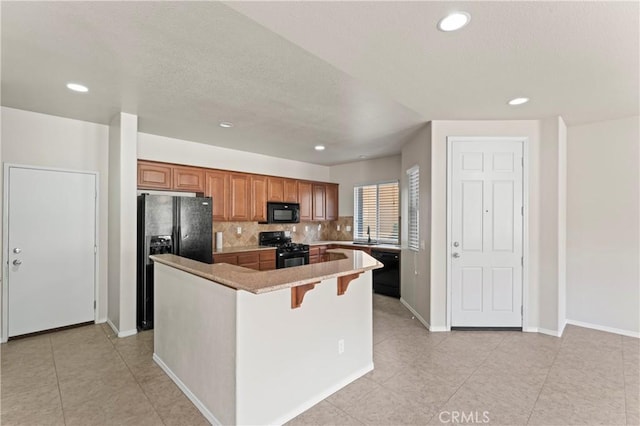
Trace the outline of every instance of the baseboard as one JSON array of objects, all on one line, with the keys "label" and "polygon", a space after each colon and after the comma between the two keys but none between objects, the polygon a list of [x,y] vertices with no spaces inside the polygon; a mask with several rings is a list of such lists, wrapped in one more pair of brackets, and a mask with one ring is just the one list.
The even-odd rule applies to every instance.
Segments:
[{"label": "baseboard", "polygon": [[114,325],[110,319],[107,319],[106,322],[110,327],[112,329],[116,336],[120,333],[119,332],[118,328]]},{"label": "baseboard", "polygon": [[[268,424],[282,425],[286,423],[349,384],[373,370],[374,366],[371,362],[370,364],[363,368],[348,376],[343,380],[320,393],[276,420],[268,422]],[[214,425],[223,425],[171,370],[155,352],[152,358],[159,366],[175,383],[210,423]]]},{"label": "baseboard", "polygon": [[400,302],[412,313],[412,315],[430,331],[432,331],[429,323],[412,307],[402,298],[400,298]]},{"label": "baseboard", "polygon": [[542,334],[549,335],[555,337],[561,337],[561,332],[560,332],[556,330],[552,330],[538,327],[536,331]]},{"label": "baseboard", "polygon": [[538,333],[538,328],[536,327],[523,327],[522,331],[525,332],[534,333]]},{"label": "baseboard", "polygon": [[640,338],[640,332],[637,332],[626,330],[610,327],[590,323],[568,319],[567,319],[565,324],[569,324],[577,326],[596,330],[603,331],[635,338]]},{"label": "baseboard", "polygon": [[137,329],[132,329],[130,330],[122,331],[118,333],[118,337],[121,338],[132,336],[138,333]]},{"label": "baseboard", "polygon": [[344,379],[305,402],[288,413],[273,421],[268,422],[267,424],[276,425],[283,425],[304,412],[331,395],[374,369],[373,363],[370,364],[348,376]]},{"label": "baseboard", "polygon": [[121,331],[114,325],[110,319],[106,319],[106,322],[112,329],[117,336],[117,337],[122,338],[131,336],[137,334],[137,329],[129,330],[125,331]]},{"label": "baseboard", "polygon": [[174,382],[210,423],[214,425],[223,425],[190,390],[173,372],[154,351],[153,359],[156,363]]}]

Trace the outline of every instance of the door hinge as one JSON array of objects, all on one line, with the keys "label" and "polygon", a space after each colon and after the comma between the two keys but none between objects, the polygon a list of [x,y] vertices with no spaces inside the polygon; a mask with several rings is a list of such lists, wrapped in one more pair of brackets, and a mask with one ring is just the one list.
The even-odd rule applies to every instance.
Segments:
[{"label": "door hinge", "polygon": [[524,208],[525,207],[521,206],[521,216],[524,216]]},{"label": "door hinge", "polygon": [[524,157],[521,157],[521,165],[524,166]]},{"label": "door hinge", "polygon": [[521,260],[521,266],[524,266],[524,260],[522,255]]},{"label": "door hinge", "polygon": [[93,303],[94,309],[95,310],[97,305],[95,299],[94,301],[94,305]]},{"label": "door hinge", "polygon": [[523,317],[523,305],[521,305],[521,317]]},{"label": "door hinge", "polygon": [[97,246],[94,246],[94,253],[97,253]]}]

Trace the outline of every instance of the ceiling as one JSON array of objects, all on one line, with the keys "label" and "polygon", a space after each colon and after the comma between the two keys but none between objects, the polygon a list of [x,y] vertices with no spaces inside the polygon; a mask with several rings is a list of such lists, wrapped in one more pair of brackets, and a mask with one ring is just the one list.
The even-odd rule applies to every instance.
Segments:
[{"label": "ceiling", "polygon": [[[640,2],[228,2],[2,2],[2,105],[105,124],[121,111],[139,115],[139,131],[325,165],[395,154],[424,122],[437,119],[532,119],[560,115],[570,125],[640,114]],[[473,16],[469,25],[456,33],[442,33],[434,25],[450,10],[465,10]],[[67,91],[65,84],[71,81],[87,85],[91,90],[84,95]],[[529,96],[532,102],[518,107],[507,106],[506,101],[517,96]],[[219,128],[220,121],[234,122],[234,128]],[[315,144],[327,145],[323,153],[312,150]]]}]

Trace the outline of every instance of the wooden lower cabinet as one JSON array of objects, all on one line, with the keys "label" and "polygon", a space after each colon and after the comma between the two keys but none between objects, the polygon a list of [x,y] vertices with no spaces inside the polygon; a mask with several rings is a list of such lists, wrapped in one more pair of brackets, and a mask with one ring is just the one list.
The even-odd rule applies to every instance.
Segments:
[{"label": "wooden lower cabinet", "polygon": [[309,264],[319,263],[325,261],[326,253],[328,246],[324,245],[318,246],[311,246],[309,250]]},{"label": "wooden lower cabinet", "polygon": [[275,256],[275,249],[271,250],[266,250],[246,251],[234,253],[228,253],[218,254],[214,253],[214,264],[221,263],[225,263],[240,266],[251,269],[264,271],[265,270],[272,270],[276,269]]}]

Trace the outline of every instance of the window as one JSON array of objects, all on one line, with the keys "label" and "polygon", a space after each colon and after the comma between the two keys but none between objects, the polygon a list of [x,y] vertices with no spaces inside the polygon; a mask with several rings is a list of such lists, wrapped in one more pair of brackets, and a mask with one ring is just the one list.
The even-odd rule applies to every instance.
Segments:
[{"label": "window", "polygon": [[408,183],[408,240],[407,244],[409,249],[415,251],[419,251],[419,167],[415,166],[407,171]]},{"label": "window", "polygon": [[358,186],[354,187],[354,241],[367,241],[369,234],[372,241],[383,243],[399,244],[399,186],[397,182],[391,182]]}]

